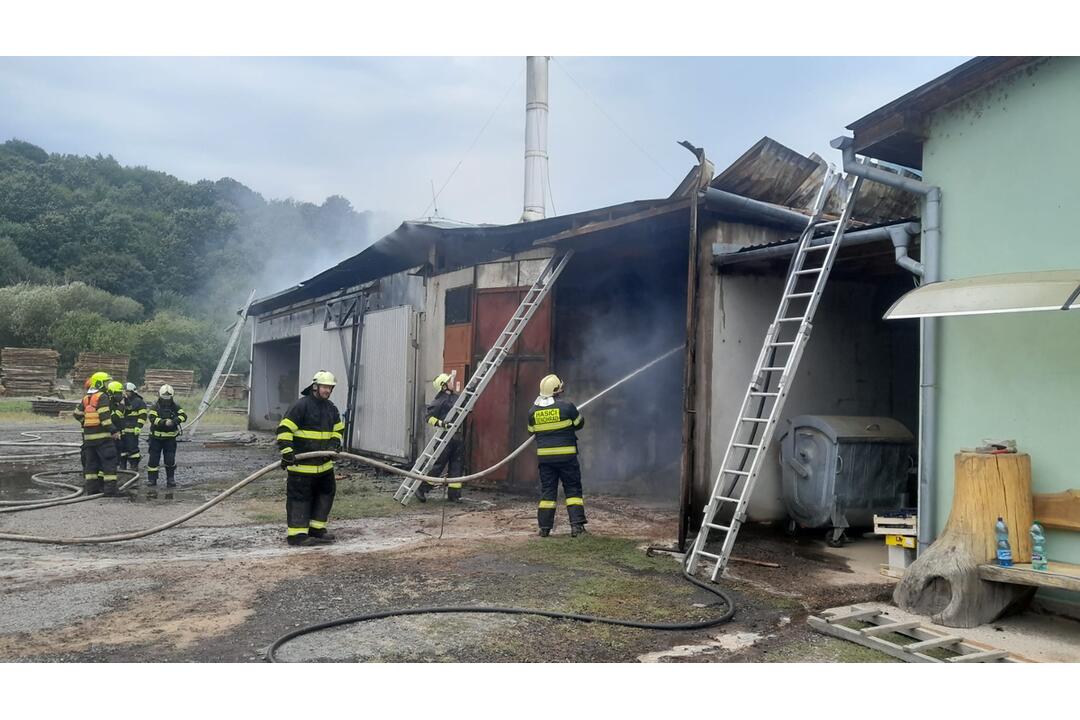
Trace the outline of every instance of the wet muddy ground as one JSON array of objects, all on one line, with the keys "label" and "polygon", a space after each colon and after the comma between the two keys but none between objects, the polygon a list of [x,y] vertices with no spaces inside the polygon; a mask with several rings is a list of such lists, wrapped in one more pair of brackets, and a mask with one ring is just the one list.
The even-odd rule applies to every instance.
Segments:
[{"label": "wet muddy ground", "polygon": [[[681,580],[679,559],[664,553],[646,554],[649,545],[672,546],[676,525],[674,508],[618,497],[591,496],[585,491],[591,536],[571,540],[562,515],[551,539],[535,536],[535,499],[470,489],[460,505],[436,499],[403,508],[391,499],[398,481],[357,467],[342,466],[331,525],[340,540],[328,547],[290,548],[284,543],[284,473],[278,469],[183,525],[143,539],[110,545],[42,545],[0,541],[0,661],[261,661],[269,642],[295,627],[355,614],[401,607],[469,604],[529,607],[648,621],[679,622],[708,618],[722,611],[714,596]],[[281,659],[316,661],[615,661],[619,662],[888,661],[888,656],[812,632],[804,623],[807,612],[889,596],[891,582],[852,572],[846,561],[817,538],[789,539],[767,528],[747,527],[740,536],[736,555],[779,563],[780,569],[733,563],[734,579],[721,584],[737,601],[736,617],[728,624],[701,631],[661,632],[522,616],[471,615],[415,616],[342,627],[297,639],[281,649]],[[122,532],[156,525],[188,511],[251,472],[276,460],[268,435],[257,445],[205,448],[211,427],[197,441],[180,444],[176,491],[138,487],[125,497],[0,515],[0,533],[77,536]],[[26,486],[29,471],[76,468],[71,460],[0,465],[3,500],[63,494]],[[18,439],[17,428],[1,428],[0,439]]]}]

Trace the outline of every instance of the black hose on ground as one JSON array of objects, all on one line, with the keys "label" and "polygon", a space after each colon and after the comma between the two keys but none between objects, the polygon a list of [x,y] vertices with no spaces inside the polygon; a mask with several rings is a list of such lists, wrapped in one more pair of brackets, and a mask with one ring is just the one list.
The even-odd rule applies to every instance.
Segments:
[{"label": "black hose on ground", "polygon": [[368,613],[310,625],[289,632],[275,640],[266,651],[266,660],[273,663],[281,662],[275,654],[287,642],[301,636],[324,630],[351,624],[396,617],[432,614],[450,614],[454,613],[527,615],[592,623],[598,623],[631,628],[664,631],[685,631],[706,629],[729,622],[734,617],[735,605],[730,596],[719,588],[706,583],[691,575],[683,569],[683,578],[694,585],[717,596],[726,604],[727,608],[723,614],[715,618],[703,621],[680,623],[652,623],[536,609],[509,607],[457,606],[410,608]]}]

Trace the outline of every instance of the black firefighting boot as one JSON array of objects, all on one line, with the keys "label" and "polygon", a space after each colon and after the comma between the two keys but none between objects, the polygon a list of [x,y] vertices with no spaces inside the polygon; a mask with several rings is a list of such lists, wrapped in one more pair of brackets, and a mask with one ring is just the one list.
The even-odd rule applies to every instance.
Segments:
[{"label": "black firefighting boot", "polygon": [[310,538],[321,544],[329,544],[335,542],[336,536],[331,532],[323,528],[309,527],[308,533]]},{"label": "black firefighting boot", "polygon": [[427,499],[427,495],[429,491],[433,486],[426,482],[421,482],[420,486],[416,489],[415,494],[417,498],[421,503],[425,503]]},{"label": "black firefighting boot", "polygon": [[111,479],[103,481],[103,492],[106,497],[115,497],[119,495],[119,493],[116,479]]},{"label": "black firefighting boot", "polygon": [[175,475],[176,467],[175,465],[171,466],[166,466],[166,487],[172,488],[176,487]]},{"label": "black firefighting boot", "polygon": [[291,546],[308,546],[317,544],[307,533],[302,533],[298,534],[287,536],[287,543]]},{"label": "black firefighting boot", "polygon": [[571,537],[577,537],[581,535],[587,535],[588,533],[585,528],[584,523],[577,523],[571,525]]},{"label": "black firefighting boot", "polygon": [[87,495],[93,495],[102,493],[104,489],[104,481],[99,477],[92,478],[86,478],[84,486],[86,496]]},{"label": "black firefighting boot", "polygon": [[456,483],[454,484],[448,485],[447,494],[447,500],[451,502],[460,502],[462,495],[461,483]]},{"label": "black firefighting boot", "polygon": [[549,537],[550,535],[551,529],[549,528],[540,528],[539,531],[539,536],[542,537]]}]

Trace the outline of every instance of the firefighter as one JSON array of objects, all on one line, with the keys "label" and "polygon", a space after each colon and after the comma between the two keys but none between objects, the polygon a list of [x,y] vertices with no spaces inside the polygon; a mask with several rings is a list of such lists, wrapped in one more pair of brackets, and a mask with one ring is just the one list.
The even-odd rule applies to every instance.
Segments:
[{"label": "firefighter", "polygon": [[121,455],[120,468],[136,470],[141,459],[140,446],[140,435],[147,418],[148,409],[144,400],[138,392],[134,383],[128,382],[124,387],[123,395],[125,399],[124,423],[122,434],[123,451]]},{"label": "firefighter", "polygon": [[182,424],[187,421],[186,412],[174,401],[172,385],[164,384],[159,389],[159,399],[149,407],[148,420],[150,424],[149,455],[147,469],[147,486],[156,486],[159,470],[159,463],[163,453],[166,473],[166,487],[176,487],[175,476],[175,458],[177,443],[177,438],[182,431]]},{"label": "firefighter", "polygon": [[321,451],[339,452],[342,448],[344,424],[337,408],[329,399],[336,384],[334,374],[321,369],[314,374],[310,385],[302,391],[302,396],[288,410],[277,428],[277,438],[281,456],[281,467],[287,471],[286,502],[287,526],[287,543],[294,547],[334,542],[334,535],[326,529],[336,490],[334,462],[331,457],[299,459],[295,456],[308,452]]},{"label": "firefighter", "polygon": [[535,435],[541,487],[541,497],[538,510],[539,536],[548,537],[554,525],[558,484],[562,482],[572,538],[585,534],[586,518],[584,508],[580,467],[578,460],[576,432],[583,428],[584,420],[574,404],[560,397],[564,390],[564,384],[555,374],[549,374],[540,381],[540,393],[529,414],[528,432]]},{"label": "firefighter", "polygon": [[113,406],[120,416],[120,421],[116,426],[119,436],[115,442],[116,447],[117,463],[119,469],[125,469],[125,455],[123,435],[123,430],[125,426],[125,419],[127,407],[123,384],[110,377],[106,385],[106,390],[110,397]]},{"label": "firefighter", "polygon": [[[459,397],[449,386],[451,378],[450,374],[442,373],[433,380],[432,384],[436,391],[436,395],[431,404],[426,406],[426,422],[436,428],[448,427],[445,419]],[[463,473],[464,460],[463,425],[459,425],[457,432],[448,441],[429,474],[435,477],[443,477],[444,470],[448,467],[448,478],[460,477]],[[447,501],[459,502],[462,494],[462,482],[450,482],[447,486]],[[426,496],[433,486],[423,481],[415,494],[421,502],[426,502]]]},{"label": "firefighter", "polygon": [[120,437],[119,431],[122,417],[107,391],[108,375],[102,371],[92,374],[87,383],[87,390],[73,414],[82,427],[83,434],[81,452],[83,467],[85,492],[89,495],[103,493],[107,496],[117,496],[117,466],[116,439]]}]

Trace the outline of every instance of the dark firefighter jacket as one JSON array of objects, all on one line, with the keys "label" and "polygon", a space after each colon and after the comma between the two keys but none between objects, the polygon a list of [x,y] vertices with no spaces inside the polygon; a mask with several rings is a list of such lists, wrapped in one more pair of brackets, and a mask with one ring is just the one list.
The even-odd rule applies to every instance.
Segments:
[{"label": "dark firefighter jacket", "polygon": [[83,431],[83,443],[87,445],[95,445],[111,439],[111,434],[121,432],[123,417],[120,410],[109,393],[103,390],[89,390],[82,398],[79,405],[74,412],[75,418],[79,421]]},{"label": "dark firefighter jacket", "polygon": [[[338,450],[342,447],[344,424],[337,408],[331,401],[318,399],[314,394],[306,394],[290,407],[280,422],[277,431],[278,446],[283,457],[308,452],[327,450]],[[310,474],[319,474],[333,469],[335,463],[329,458],[313,458],[299,461],[287,469],[291,472]]]},{"label": "dark firefighter jacket", "polygon": [[[165,439],[175,438],[179,435],[180,425],[188,421],[185,411],[171,399],[168,400],[161,398],[150,406],[148,417],[150,424],[152,438]],[[166,423],[169,419],[174,423],[170,428]]]},{"label": "dark firefighter jacket", "polygon": [[568,401],[556,398],[550,399],[538,398],[529,413],[528,431],[535,435],[539,463],[561,462],[571,457],[576,457],[577,451],[576,431],[583,427],[584,421],[575,405]]},{"label": "dark firefighter jacket", "polygon": [[[429,425],[437,427],[439,422],[444,421],[452,408],[457,401],[459,395],[448,390],[443,390],[436,395],[432,402],[426,406],[426,420]],[[456,435],[459,436],[463,433],[464,422],[457,427]]]},{"label": "dark firefighter jacket", "polygon": [[123,432],[138,435],[147,420],[148,412],[148,407],[144,399],[136,393],[132,393],[131,397],[127,399],[123,421]]}]

